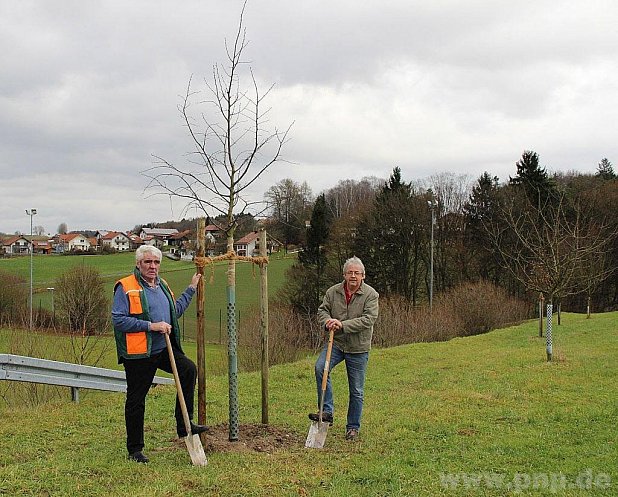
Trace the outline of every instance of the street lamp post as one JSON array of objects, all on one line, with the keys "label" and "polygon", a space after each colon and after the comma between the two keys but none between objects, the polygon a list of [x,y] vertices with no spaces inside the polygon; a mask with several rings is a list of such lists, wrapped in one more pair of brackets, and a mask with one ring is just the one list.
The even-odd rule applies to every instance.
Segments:
[{"label": "street lamp post", "polygon": [[30,217],[30,297],[29,301],[30,321],[30,329],[33,330],[33,216],[37,214],[37,210],[33,208],[29,210],[25,210],[26,214]]},{"label": "street lamp post", "polygon": [[432,312],[433,300],[433,290],[434,268],[434,236],[435,214],[435,204],[433,199],[427,202],[429,206],[431,213],[431,228],[430,251],[430,275],[429,296],[429,300],[430,312]]}]

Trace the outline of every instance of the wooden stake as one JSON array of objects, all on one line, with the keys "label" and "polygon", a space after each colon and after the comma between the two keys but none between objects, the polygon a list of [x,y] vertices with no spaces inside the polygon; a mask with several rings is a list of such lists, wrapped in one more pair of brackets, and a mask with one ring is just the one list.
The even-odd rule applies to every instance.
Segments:
[{"label": "wooden stake", "polygon": [[[262,424],[269,424],[268,413],[268,379],[269,373],[268,326],[268,291],[267,264],[260,264],[260,298],[261,320],[261,375],[262,397]],[[265,229],[261,228],[259,233],[260,257],[267,257],[267,238]]]},{"label": "wooden stake", "polygon": [[[206,424],[206,406],[205,367],[205,343],[204,308],[204,266],[197,266],[197,272],[202,275],[197,288],[197,327],[196,332],[197,354],[198,382],[198,424]],[[205,257],[205,218],[200,218],[197,222],[197,257]]]}]

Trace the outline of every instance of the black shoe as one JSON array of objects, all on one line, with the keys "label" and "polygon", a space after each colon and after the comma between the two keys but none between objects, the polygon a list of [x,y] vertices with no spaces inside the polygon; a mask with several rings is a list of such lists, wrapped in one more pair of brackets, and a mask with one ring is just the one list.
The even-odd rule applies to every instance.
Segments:
[{"label": "black shoe", "polygon": [[137,451],[128,455],[128,459],[139,463],[147,463],[150,461],[149,460],[141,451]]},{"label": "black shoe", "polygon": [[[200,425],[192,422],[190,423],[192,435],[198,435],[204,432],[207,432],[209,428],[205,425]],[[187,432],[184,426],[182,428],[178,428],[177,433],[179,438],[183,438],[187,436]]]},{"label": "black shoe", "polygon": [[[333,414],[328,412],[323,412],[322,417],[322,421],[324,422],[328,422],[331,427],[333,424]],[[319,412],[317,413],[310,413],[308,416],[311,421],[319,422]]]}]

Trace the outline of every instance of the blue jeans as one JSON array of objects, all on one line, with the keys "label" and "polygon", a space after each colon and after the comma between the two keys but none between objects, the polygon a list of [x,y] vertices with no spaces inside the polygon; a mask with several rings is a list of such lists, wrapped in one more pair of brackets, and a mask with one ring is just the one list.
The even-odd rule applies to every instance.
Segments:
[{"label": "blue jeans", "polygon": [[[333,345],[329,368],[331,372],[335,366],[341,362],[345,361],[347,373],[349,390],[349,398],[346,429],[360,429],[360,421],[362,413],[364,396],[364,385],[369,353],[344,353]],[[317,386],[318,400],[318,410],[322,391],[321,387],[326,357],[327,345],[325,345],[315,364],[315,374]],[[327,383],[324,401],[324,412],[334,414],[334,409],[333,394],[331,382],[329,374]]]}]

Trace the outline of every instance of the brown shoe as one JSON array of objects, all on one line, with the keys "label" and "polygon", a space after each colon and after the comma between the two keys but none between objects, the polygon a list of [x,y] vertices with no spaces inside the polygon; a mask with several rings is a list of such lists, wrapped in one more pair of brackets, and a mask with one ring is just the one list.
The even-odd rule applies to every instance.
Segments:
[{"label": "brown shoe", "polygon": [[347,430],[345,438],[347,439],[345,440],[353,441],[357,439],[359,433],[357,429],[352,428]]}]

